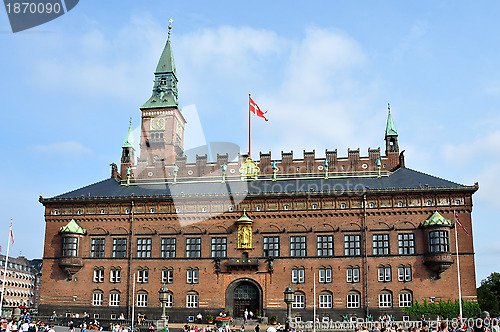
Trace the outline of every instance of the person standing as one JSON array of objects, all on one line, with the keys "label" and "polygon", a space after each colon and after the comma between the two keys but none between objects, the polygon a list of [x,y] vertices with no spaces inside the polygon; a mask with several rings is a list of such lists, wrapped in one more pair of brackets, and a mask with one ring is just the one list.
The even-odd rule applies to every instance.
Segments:
[{"label": "person standing", "polygon": [[27,320],[24,320],[24,321],[20,328],[20,332],[28,332],[29,328],[29,324]]},{"label": "person standing", "polygon": [[245,325],[247,323],[248,315],[248,309],[246,308],[244,312],[244,321]]}]

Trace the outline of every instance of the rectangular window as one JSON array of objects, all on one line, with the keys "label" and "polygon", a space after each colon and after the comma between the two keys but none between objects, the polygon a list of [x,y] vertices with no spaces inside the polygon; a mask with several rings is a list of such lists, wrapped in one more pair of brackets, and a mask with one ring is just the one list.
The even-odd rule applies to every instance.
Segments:
[{"label": "rectangular window", "polygon": [[121,270],[119,269],[111,269],[110,272],[110,282],[113,283],[120,283],[121,281]]},{"label": "rectangular window", "polygon": [[304,269],[292,269],[292,283],[304,283],[305,281],[305,273]]},{"label": "rectangular window", "polygon": [[347,268],[347,282],[350,283],[356,283],[360,282],[360,271],[359,267],[351,267]]},{"label": "rectangular window", "polygon": [[379,294],[379,307],[382,308],[388,308],[392,307],[392,295],[393,294],[384,292]]},{"label": "rectangular window", "polygon": [[360,294],[356,292],[352,292],[354,293],[348,293],[347,296],[347,308],[359,308],[360,306]]},{"label": "rectangular window", "polygon": [[405,267],[398,267],[398,281],[403,282],[408,282],[412,280],[411,266],[407,266]]},{"label": "rectangular window", "polygon": [[435,230],[437,231],[433,231],[429,232],[429,249],[431,253],[434,253],[449,252],[449,232],[446,230]]},{"label": "rectangular window", "polygon": [[176,238],[162,238],[161,241],[161,254],[162,258],[172,258],[176,257]]},{"label": "rectangular window", "polygon": [[330,257],[334,255],[333,239],[333,235],[318,235],[317,238],[317,256]]},{"label": "rectangular window", "polygon": [[332,295],[330,294],[320,294],[319,297],[319,308],[332,308]]},{"label": "rectangular window", "polygon": [[138,293],[137,296],[137,307],[147,307],[148,305],[148,294],[146,293]]},{"label": "rectangular window", "polygon": [[96,268],[95,270],[94,268],[94,272],[93,281],[96,283],[103,283],[104,281],[104,269],[100,268]]},{"label": "rectangular window", "polygon": [[115,238],[113,239],[112,256],[114,258],[126,258],[127,256],[127,239],[125,238]]},{"label": "rectangular window", "polygon": [[186,246],[185,257],[190,258],[194,258],[201,257],[201,238],[186,238]]},{"label": "rectangular window", "polygon": [[149,258],[151,257],[152,243],[152,239],[150,238],[138,238],[137,241],[137,257],[140,258]]},{"label": "rectangular window", "polygon": [[63,241],[62,254],[63,257],[77,257],[78,253],[77,249],[78,247],[78,238],[76,237],[63,237]]},{"label": "rectangular window", "polygon": [[412,233],[400,233],[402,234],[398,234],[398,253],[401,255],[411,255],[415,253],[415,243],[414,234]]},{"label": "rectangular window", "polygon": [[412,295],[411,293],[407,291],[404,291],[399,294],[399,307],[408,307],[412,306]]},{"label": "rectangular window", "polygon": [[361,253],[360,249],[361,247],[361,237],[358,233],[354,235],[344,235],[344,255],[347,256],[359,256]]},{"label": "rectangular window", "polygon": [[198,294],[188,294],[186,300],[186,307],[189,308],[197,308],[198,306]]},{"label": "rectangular window", "polygon": [[296,309],[300,309],[305,308],[305,295],[303,294],[294,294],[294,300],[292,303],[292,308]]},{"label": "rectangular window", "polygon": [[373,234],[373,255],[389,255],[389,234]]},{"label": "rectangular window", "polygon": [[331,283],[332,281],[332,269],[330,268],[321,268],[319,271],[319,283]]},{"label": "rectangular window", "polygon": [[269,236],[263,238],[263,256],[266,257],[279,257],[279,237],[277,236]]},{"label": "rectangular window", "polygon": [[97,292],[97,291],[93,293],[93,306],[102,306],[103,304],[103,293],[101,292]]},{"label": "rectangular window", "polygon": [[306,236],[291,236],[290,239],[290,256],[293,257],[305,257],[306,255]]},{"label": "rectangular window", "polygon": [[390,282],[391,280],[391,267],[379,267],[378,270],[378,281],[381,282]]},{"label": "rectangular window", "polygon": [[149,270],[147,269],[141,269],[139,270],[138,271],[137,278],[137,282],[140,283],[148,283],[148,278]]},{"label": "rectangular window", "polygon": [[91,238],[91,257],[94,258],[102,258],[104,257],[105,249],[105,239],[103,238]]},{"label": "rectangular window", "polygon": [[162,271],[162,283],[165,284],[172,284],[173,282],[173,269],[165,269],[163,270]]},{"label": "rectangular window", "polygon": [[187,283],[190,284],[197,284],[198,282],[199,270],[195,269],[190,269],[192,270],[187,270]]},{"label": "rectangular window", "polygon": [[223,258],[227,256],[227,238],[225,237],[212,237],[211,240],[211,257],[214,258],[219,257]]},{"label": "rectangular window", "polygon": [[110,293],[110,297],[109,304],[111,306],[119,306],[120,304],[120,293]]}]

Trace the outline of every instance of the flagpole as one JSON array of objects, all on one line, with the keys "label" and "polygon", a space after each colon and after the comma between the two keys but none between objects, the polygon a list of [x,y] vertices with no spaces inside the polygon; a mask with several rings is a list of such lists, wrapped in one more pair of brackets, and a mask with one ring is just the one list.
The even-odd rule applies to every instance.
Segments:
[{"label": "flagpole", "polygon": [[457,216],[455,212],[456,211],[453,211],[455,222],[455,228],[456,248],[457,269],[458,286],[459,300],[459,310],[460,320],[461,322],[463,318],[462,305],[461,284],[460,274],[459,253],[459,249],[457,231]]},{"label": "flagpole", "polygon": [[0,317],[2,317],[3,305],[4,296],[7,272],[8,261],[10,245],[12,233],[12,218],[11,221],[9,233],[9,237],[5,259],[4,275],[3,278],[2,289],[0,301]]},{"label": "flagpole", "polygon": [[313,332],[316,332],[316,272],[314,272],[313,275],[313,290],[314,295],[313,300]]},{"label": "flagpole", "polygon": [[250,102],[251,94],[249,94],[249,142],[248,153],[248,157],[251,158],[251,119]]}]

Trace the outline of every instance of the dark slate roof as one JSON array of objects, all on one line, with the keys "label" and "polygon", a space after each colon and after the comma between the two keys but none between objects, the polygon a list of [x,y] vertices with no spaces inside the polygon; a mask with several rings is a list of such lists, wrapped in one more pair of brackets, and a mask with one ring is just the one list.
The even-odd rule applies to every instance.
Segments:
[{"label": "dark slate roof", "polygon": [[279,179],[274,183],[270,179],[254,181],[239,181],[233,180],[223,183],[213,180],[201,181],[179,182],[175,185],[171,183],[137,184],[126,186],[112,178],[63,194],[47,199],[41,199],[41,201],[59,200],[81,198],[117,198],[149,196],[173,196],[226,195],[230,193],[234,195],[253,195],[279,194],[290,195],[307,193],[308,195],[333,191],[336,195],[344,193],[358,193],[365,192],[369,193],[399,191],[421,191],[436,190],[447,191],[454,190],[477,191],[477,185],[467,186],[446,180],[407,168],[399,168],[388,176],[376,177],[351,176],[326,179],[316,177],[306,178],[299,178]]}]

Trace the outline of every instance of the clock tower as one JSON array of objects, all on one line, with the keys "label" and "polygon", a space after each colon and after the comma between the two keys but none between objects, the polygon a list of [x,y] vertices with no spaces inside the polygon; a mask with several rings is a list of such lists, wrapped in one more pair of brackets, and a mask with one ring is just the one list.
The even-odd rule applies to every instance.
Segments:
[{"label": "clock tower", "polygon": [[171,47],[170,35],[172,26],[169,25],[168,39],[157,65],[154,75],[155,75],[152,95],[146,103],[141,107],[142,117],[141,140],[140,145],[141,151],[139,161],[141,163],[146,163],[150,166],[160,166],[174,165],[177,156],[183,156],[183,144],[184,126],[186,122],[178,106],[178,96],[176,70]]}]

